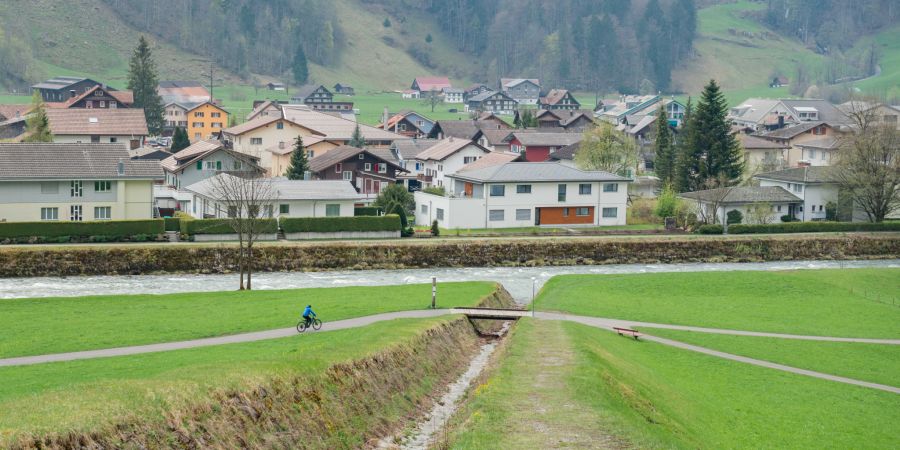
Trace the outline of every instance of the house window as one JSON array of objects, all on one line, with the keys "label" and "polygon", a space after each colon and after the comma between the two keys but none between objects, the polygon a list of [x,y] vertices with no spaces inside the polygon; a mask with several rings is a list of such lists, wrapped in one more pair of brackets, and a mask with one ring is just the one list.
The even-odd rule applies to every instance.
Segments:
[{"label": "house window", "polygon": [[387,165],[384,163],[377,163],[378,173],[383,174],[387,172]]},{"label": "house window", "polygon": [[576,208],[576,216],[588,216],[589,214],[589,208],[587,207],[578,207],[580,208]]},{"label": "house window", "polygon": [[109,104],[109,108],[113,109],[117,109],[117,102],[115,101],[110,101]]},{"label": "house window", "polygon": [[111,207],[107,206],[103,207],[94,207],[94,220],[107,220],[111,219]]},{"label": "house window", "polygon": [[58,220],[58,208],[54,207],[46,207],[41,209],[41,220],[48,221],[53,221]]},{"label": "house window", "polygon": [[[195,132],[194,135],[194,139],[197,140],[201,139],[201,133],[199,132]],[[260,145],[261,143],[261,138],[260,140]]]},{"label": "house window", "polygon": [[782,210],[782,205],[777,205],[776,208],[777,212],[781,212]]},{"label": "house window", "polygon": [[809,150],[807,151],[808,159],[811,159],[809,160],[815,159],[816,155],[816,154],[815,150]]},{"label": "house window", "polygon": [[567,189],[565,184],[559,184],[558,187],[558,201],[561,202],[565,202],[566,200],[566,191]]},{"label": "house window", "polygon": [[563,208],[563,217],[568,217],[569,215],[569,208]]},{"label": "house window", "polygon": [[372,168],[372,167],[371,163],[365,163],[364,166],[364,171],[370,172]]},{"label": "house window", "polygon": [[283,122],[277,122],[276,127],[276,128],[280,130],[284,128],[284,126]]},{"label": "house window", "polygon": [[464,157],[464,164],[468,164],[473,162],[477,160],[477,157],[471,156],[467,156],[469,157]]},{"label": "house window", "polygon": [[192,127],[195,128],[202,128],[204,127],[204,123],[202,122],[192,122]]},{"label": "house window", "polygon": [[793,187],[793,191],[798,193],[802,192],[803,188],[804,187],[800,184],[794,184]]},{"label": "house window", "polygon": [[214,122],[212,123],[211,124],[211,128],[222,128],[222,125],[224,125],[220,122]]},{"label": "house window", "polygon": [[607,183],[605,184],[604,185],[604,192],[618,192],[618,183]]},{"label": "house window", "polygon": [[826,134],[826,128],[823,124],[819,126],[813,128],[813,134],[816,135],[822,135]]},{"label": "house window", "polygon": [[353,172],[351,171],[343,171],[343,180],[352,181],[353,177]]},{"label": "house window", "polygon": [[234,162],[233,160],[233,170],[238,171],[242,170],[242,162],[240,161],[235,160]]},{"label": "house window", "polygon": [[71,205],[70,208],[70,221],[82,221],[82,206],[80,205]]},{"label": "house window", "polygon": [[500,209],[496,209],[498,210],[489,210],[489,220],[492,221],[503,221],[504,219],[504,210]]},{"label": "house window", "polygon": [[111,191],[111,181],[95,181],[94,186],[95,193],[96,192],[107,192]]},{"label": "house window", "polygon": [[216,170],[216,162],[214,161],[207,161],[206,160],[205,165],[206,170]]},{"label": "house window", "polygon": [[312,158],[316,155],[315,154],[313,150],[308,150],[307,153],[307,157],[311,159]]},{"label": "house window", "polygon": [[261,137],[257,137],[255,138],[250,138],[250,144],[253,145],[262,145],[262,139]]},{"label": "house window", "polygon": [[617,208],[613,207],[608,207],[610,208],[604,207],[606,208],[602,208],[602,217],[605,218],[616,218],[617,216]]},{"label": "house window", "polygon": [[219,112],[212,112],[211,115],[212,118],[217,118],[221,117],[221,113]]},{"label": "house window", "polygon": [[70,197],[83,197],[83,186],[82,181],[78,180],[74,180],[70,182]]},{"label": "house window", "polygon": [[93,102],[89,100],[87,101],[86,102],[86,108],[88,109],[92,109],[93,107]]},{"label": "house window", "polygon": [[342,163],[336,163],[334,167],[335,167],[335,173],[341,173],[342,171]]},{"label": "house window", "polygon": [[110,137],[109,140],[110,143],[117,143],[117,138],[115,137]]},{"label": "house window", "polygon": [[493,197],[501,197],[505,196],[505,185],[495,184],[494,184],[490,186],[490,196]]},{"label": "house window", "polygon": [[59,194],[59,182],[41,182],[41,194]]},{"label": "house window", "polygon": [[288,204],[280,204],[279,207],[279,213],[283,215],[286,215],[290,213],[290,205]]},{"label": "house window", "polygon": [[100,143],[100,136],[96,135],[92,135],[94,136],[91,136],[91,143]]},{"label": "house window", "polygon": [[420,208],[421,213],[423,214],[427,214],[428,212],[428,206],[424,204],[422,204]]},{"label": "house window", "polygon": [[360,153],[358,156],[358,159],[362,159],[361,160],[365,158],[365,154],[364,153]]},{"label": "house window", "polygon": [[104,101],[99,101],[99,107],[101,108],[105,108],[106,106],[106,102]]},{"label": "house window", "polygon": [[517,185],[516,190],[517,188],[517,194],[530,194],[532,191],[532,186],[530,185]]},{"label": "house window", "polygon": [[579,194],[582,195],[590,195],[592,190],[592,185],[590,184],[579,184]]},{"label": "house window", "polygon": [[340,216],[340,204],[326,204],[326,217],[335,217]]},{"label": "house window", "polygon": [[444,209],[440,208],[436,208],[436,219],[440,221],[443,221],[444,219]]},{"label": "house window", "polygon": [[516,209],[516,220],[519,221],[530,221],[531,219],[531,209]]},{"label": "house window", "polygon": [[195,112],[194,115],[195,118],[203,118],[204,116],[204,112]]}]

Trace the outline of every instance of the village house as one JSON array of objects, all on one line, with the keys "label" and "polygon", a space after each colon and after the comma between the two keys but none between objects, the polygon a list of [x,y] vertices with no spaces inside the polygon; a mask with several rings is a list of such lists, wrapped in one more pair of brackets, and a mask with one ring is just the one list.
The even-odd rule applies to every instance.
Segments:
[{"label": "village house", "polygon": [[296,89],[294,94],[291,98],[291,104],[301,104],[306,105],[315,110],[324,112],[329,111],[353,111],[353,102],[338,102],[334,101],[332,93],[322,85],[305,85]]},{"label": "village house", "polygon": [[540,162],[547,161],[551,155],[561,148],[574,144],[582,140],[582,133],[538,132],[525,130],[513,132],[507,139],[511,152],[516,153],[523,154],[526,161],[531,162]]},{"label": "village house", "polygon": [[417,160],[417,156],[440,141],[433,139],[410,139],[408,140],[399,140],[394,142],[390,149],[396,157],[401,168],[406,172],[398,176],[398,182],[402,183],[411,192],[417,191],[424,187],[424,172],[425,163]]},{"label": "village house", "polygon": [[851,126],[852,122],[845,113],[827,101],[814,99],[767,99],[749,98],[736,107],[731,108],[727,117],[732,123],[742,128],[750,129],[761,133],[807,122],[824,122],[834,127]]},{"label": "village house", "polygon": [[[48,103],[53,102],[61,103],[73,98],[77,97],[95,86],[99,86],[103,84],[88,78],[65,76],[58,76],[32,86],[33,91],[39,92],[43,101]],[[115,90],[110,88],[106,88],[106,90]]]},{"label": "village house", "polygon": [[449,137],[442,140],[416,156],[416,161],[422,163],[424,173],[420,180],[427,186],[445,187],[445,174],[454,173],[467,164],[473,162],[489,153],[489,150],[471,141]]},{"label": "village house", "polygon": [[490,112],[496,114],[510,115],[514,114],[518,107],[518,103],[506,94],[502,92],[489,91],[473,96],[468,99],[465,108],[467,112]]},{"label": "village house", "polygon": [[165,184],[154,186],[154,195],[159,208],[168,212],[192,210],[191,195],[185,191],[185,187],[206,179],[220,173],[230,173],[242,176],[258,176],[264,174],[265,170],[259,166],[259,159],[227,148],[223,143],[217,140],[199,140],[188,147],[164,159],[159,163],[165,173]]},{"label": "village house", "polygon": [[157,161],[131,160],[124,144],[94,143],[0,143],[0,222],[125,220],[154,218],[152,185],[163,180],[163,173]]},{"label": "village house", "polygon": [[344,95],[351,96],[355,95],[355,91],[353,87],[348,85],[344,85],[340,83],[336,83],[333,87],[334,93]]},{"label": "village house", "polygon": [[46,103],[48,108],[72,108],[95,109],[102,109],[107,108],[111,109],[131,107],[134,101],[132,91],[124,91],[112,90],[100,85],[95,85],[82,93],[63,102],[50,102]]},{"label": "village house", "polygon": [[857,125],[860,120],[877,124],[886,125],[895,129],[900,130],[900,120],[897,119],[900,114],[900,106],[892,106],[879,103],[860,101],[849,101],[836,106],[840,111],[846,115],[853,125]]},{"label": "village house", "polygon": [[797,167],[803,165],[830,165],[838,150],[838,141],[846,132],[823,121],[811,121],[777,129],[758,135],[759,137],[788,147],[786,158],[786,167]]},{"label": "village house", "polygon": [[444,88],[442,91],[444,102],[450,104],[462,104],[464,101],[464,90],[457,88]]},{"label": "village house", "polygon": [[143,109],[57,109],[47,108],[46,112],[55,142],[66,143],[120,143],[131,149],[140,147],[149,133]]},{"label": "village house", "polygon": [[548,92],[546,96],[540,98],[539,103],[539,108],[546,110],[575,110],[580,109],[580,104],[571,93],[571,92],[565,89],[553,89]]},{"label": "village house", "polygon": [[17,140],[23,138],[27,126],[26,119],[32,108],[31,104],[11,104],[9,105],[0,105],[0,140]]},{"label": "village house", "polygon": [[489,87],[484,84],[474,84],[465,90],[463,96],[464,102],[467,102],[469,98],[476,96],[485,92],[492,91]]},{"label": "village house", "polygon": [[201,82],[194,81],[164,80],[158,83],[157,91],[162,100],[163,104],[178,103],[186,105],[191,104],[199,104],[204,102],[213,101],[211,94]]},{"label": "village house", "polygon": [[256,100],[253,104],[253,110],[246,116],[245,120],[248,121],[261,117],[282,117],[282,102],[275,100]]},{"label": "village house", "polygon": [[360,197],[368,201],[374,200],[380,191],[389,185],[396,183],[398,178],[405,170],[397,163],[377,154],[370,149],[347,146],[341,146],[309,160],[309,168],[314,178],[321,180],[342,180],[350,182],[362,196]]},{"label": "village house", "polygon": [[284,83],[280,82],[268,82],[266,86],[268,90],[275,91],[285,91],[286,87]]},{"label": "village house", "polygon": [[631,126],[638,124],[642,119],[648,116],[656,116],[658,112],[660,101],[673,128],[680,126],[686,110],[686,106],[671,98],[664,98],[658,95],[630,96],[623,96],[618,99],[606,100],[602,102],[595,114],[599,119],[615,125],[625,124]]},{"label": "village house", "polygon": [[516,101],[518,104],[527,105],[536,105],[540,98],[541,88],[540,81],[536,79],[508,78],[500,78],[500,90]]},{"label": "village house", "polygon": [[[260,212],[261,216],[273,218],[300,217],[350,217],[354,215],[354,207],[362,197],[349,182],[341,180],[290,180],[286,178],[273,178],[265,181],[273,193],[273,197],[267,202],[265,210]],[[232,175],[223,173],[191,185],[186,188],[192,197],[191,215],[197,218],[223,218],[236,214],[236,210],[229,209],[218,188],[223,182],[217,179],[223,177],[232,177]]]},{"label": "village house", "polygon": [[[826,204],[833,203],[837,209],[839,188],[834,168],[820,166],[795,168],[758,174],[753,177],[762,186],[776,186],[794,194],[802,200],[795,217],[802,221],[811,221],[826,220]],[[853,215],[853,211],[847,211],[845,215],[848,221]]]},{"label": "village house", "polygon": [[472,140],[476,142],[483,147],[493,152],[508,152],[510,151],[508,138],[515,130],[497,125],[497,128],[481,127]]},{"label": "village house", "polygon": [[725,223],[728,211],[737,210],[743,215],[743,223],[761,222],[766,223],[780,222],[783,216],[789,216],[793,220],[797,219],[803,204],[802,199],[780,186],[741,186],[680,193],[678,197],[697,205],[698,211],[698,219],[721,224]]},{"label": "village house", "polygon": [[427,136],[434,125],[434,121],[414,111],[403,111],[387,118],[387,120],[377,126],[377,128],[390,131],[397,134],[414,138],[421,138]]},{"label": "village house", "polygon": [[411,84],[410,90],[414,91],[419,93],[419,97],[426,97],[432,95],[438,95],[446,88],[452,88],[452,85],[447,77],[416,77]]},{"label": "village house", "polygon": [[740,142],[743,149],[745,173],[750,175],[762,172],[767,172],[784,169],[788,166],[788,158],[787,152],[790,146],[771,140],[765,139],[755,136],[742,133],[738,133],[737,137]]},{"label": "village house", "polygon": [[207,101],[202,103],[185,105],[186,113],[185,118],[188,124],[186,131],[191,142],[195,142],[203,139],[209,139],[218,134],[223,130],[228,123],[228,112],[219,106],[211,102]]},{"label": "village house", "polygon": [[408,89],[409,90],[394,91],[401,94],[401,98],[404,99],[419,99],[420,95],[419,91]]},{"label": "village house", "polygon": [[[534,117],[538,124],[537,129],[544,131],[582,131],[596,123],[593,112],[589,110],[537,110],[533,112]],[[515,117],[520,120],[521,111],[517,111]]]},{"label": "village house", "polygon": [[511,162],[449,174],[448,196],[442,196],[420,192],[415,193],[416,223],[431,223],[436,219],[440,227],[448,229],[475,229],[543,226],[589,226],[624,225],[626,221],[627,187],[628,179],[600,171],[583,171],[555,163]]}]

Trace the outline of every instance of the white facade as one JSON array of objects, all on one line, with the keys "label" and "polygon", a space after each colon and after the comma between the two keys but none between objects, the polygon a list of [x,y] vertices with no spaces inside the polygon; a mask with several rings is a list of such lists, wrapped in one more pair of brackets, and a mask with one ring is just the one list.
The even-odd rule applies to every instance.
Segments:
[{"label": "white facade", "polygon": [[463,103],[463,91],[454,89],[455,90],[446,90],[444,93],[444,102],[451,104],[459,104]]},{"label": "white facade", "polygon": [[[271,217],[349,217],[353,216],[356,201],[344,199],[336,200],[284,200],[274,199],[271,205]],[[210,198],[194,193],[192,197],[190,213],[193,217],[200,219],[205,218],[227,218],[227,207],[223,204],[217,202]],[[269,211],[263,211],[264,215],[269,217]]]},{"label": "white facade", "polygon": [[[449,186],[445,176],[456,172],[465,165],[474,161],[489,153],[475,144],[470,144],[465,147],[441,160],[417,160],[416,162],[422,164],[421,171],[427,176],[432,176],[432,181],[428,185],[433,186],[444,187],[449,190]],[[419,166],[416,163],[413,167]]]},{"label": "white facade", "polygon": [[816,183],[812,184],[771,180],[763,179],[759,179],[760,186],[779,186],[801,198],[803,201],[800,211],[795,215],[802,221],[826,220],[825,205],[829,202],[838,203],[838,185],[830,183]]}]

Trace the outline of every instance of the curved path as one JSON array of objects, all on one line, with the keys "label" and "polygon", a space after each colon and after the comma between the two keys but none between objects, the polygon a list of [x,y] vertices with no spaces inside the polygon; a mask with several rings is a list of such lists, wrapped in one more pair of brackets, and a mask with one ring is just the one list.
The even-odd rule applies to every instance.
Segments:
[{"label": "curved path", "polygon": [[[5,367],[140,354],[273,339],[297,335],[296,328],[286,328],[175,342],[74,352],[0,359],[0,367]],[[611,331],[612,327],[644,327],[673,329],[708,333],[826,341],[900,345],[900,339],[872,339],[795,335],[697,327],[641,322],[558,313],[539,312],[535,314],[537,319],[570,321]],[[646,334],[642,334],[645,340],[735,361],[807,376],[900,394],[900,388],[827,374],[718,351]],[[381,321],[404,318],[428,318],[451,314],[454,310],[446,309],[392,312],[328,322],[324,332],[365,326]]]}]

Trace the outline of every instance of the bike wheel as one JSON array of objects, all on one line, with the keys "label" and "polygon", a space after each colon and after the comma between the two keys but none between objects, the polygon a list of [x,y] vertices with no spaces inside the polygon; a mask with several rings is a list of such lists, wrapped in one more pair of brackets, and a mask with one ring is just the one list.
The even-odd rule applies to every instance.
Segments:
[{"label": "bike wheel", "polygon": [[322,325],[322,321],[318,319],[315,319],[312,324],[313,329],[316,330],[317,330],[321,329]]},{"label": "bike wheel", "polygon": [[305,320],[301,320],[297,325],[296,328],[299,333],[301,333],[305,331],[307,327]]}]

